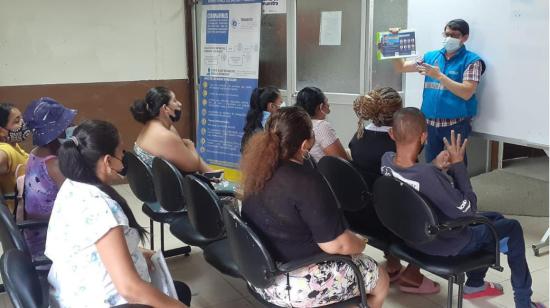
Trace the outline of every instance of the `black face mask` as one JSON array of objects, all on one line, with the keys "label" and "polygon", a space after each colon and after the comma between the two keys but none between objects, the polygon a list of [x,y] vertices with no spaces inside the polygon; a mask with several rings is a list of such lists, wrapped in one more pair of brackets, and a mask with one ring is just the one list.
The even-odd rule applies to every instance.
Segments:
[{"label": "black face mask", "polygon": [[120,176],[125,177],[127,173],[128,167],[127,161],[123,158],[124,159],[119,159],[119,158],[115,156],[111,156],[113,157],[121,162],[123,166],[124,167],[120,170],[119,171],[115,170]]},{"label": "black face mask", "polygon": [[174,116],[170,116],[171,121],[174,122],[178,122],[180,120],[182,113],[182,111],[180,110],[175,110],[174,112]]}]

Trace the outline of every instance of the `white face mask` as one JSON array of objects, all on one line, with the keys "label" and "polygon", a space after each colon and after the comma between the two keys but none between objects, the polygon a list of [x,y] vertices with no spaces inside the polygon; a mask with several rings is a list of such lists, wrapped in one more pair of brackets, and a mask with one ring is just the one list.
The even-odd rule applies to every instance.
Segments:
[{"label": "white face mask", "polygon": [[454,52],[460,48],[461,46],[461,41],[458,39],[450,37],[446,37],[443,41],[443,46],[446,50],[446,51],[450,53]]}]

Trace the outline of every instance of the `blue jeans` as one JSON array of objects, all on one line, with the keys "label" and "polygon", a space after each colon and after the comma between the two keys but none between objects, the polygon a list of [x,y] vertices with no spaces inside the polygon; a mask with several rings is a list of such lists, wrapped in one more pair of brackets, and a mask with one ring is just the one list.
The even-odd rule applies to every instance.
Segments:
[{"label": "blue jeans", "polygon": [[[522,228],[520,224],[517,220],[504,218],[500,213],[493,212],[479,213],[479,214],[488,218],[494,224],[500,242],[501,252],[507,255],[508,262],[511,272],[511,282],[514,292],[514,299],[517,308],[530,307],[532,291],[531,289],[532,281],[525,255],[525,245]],[[489,227],[485,225],[479,225],[470,227],[472,231],[472,237],[470,242],[460,251],[458,255],[467,255],[480,250],[494,251],[495,242]],[[467,273],[467,278],[466,285],[472,287],[479,287],[483,285],[485,276],[488,268],[484,268]]]},{"label": "blue jeans", "polygon": [[[427,127],[428,137],[426,146],[424,147],[426,163],[430,163],[444,148],[443,138],[445,137],[450,143],[450,138],[451,130],[455,130],[455,135],[461,134],[462,140],[470,136],[471,130],[471,119],[465,119],[465,120],[450,126],[444,127],[436,127],[428,125]],[[467,159],[465,155],[464,162],[467,166]]]}]

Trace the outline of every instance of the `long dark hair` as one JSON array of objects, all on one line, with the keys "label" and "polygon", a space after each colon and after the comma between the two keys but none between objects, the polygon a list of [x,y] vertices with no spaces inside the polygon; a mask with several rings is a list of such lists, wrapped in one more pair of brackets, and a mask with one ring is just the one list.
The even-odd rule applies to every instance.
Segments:
[{"label": "long dark hair", "polygon": [[326,101],[326,97],[322,90],[316,87],[306,87],[299,91],[296,97],[296,106],[302,107],[311,117],[315,116],[316,110],[318,106],[322,104]]},{"label": "long dark hair", "polygon": [[149,89],[144,99],[136,100],[130,108],[130,110],[135,120],[139,122],[144,124],[158,116],[162,106],[169,104],[172,97],[172,91],[165,87],[155,87],[150,89]]},{"label": "long dark hair", "polygon": [[62,174],[67,178],[71,180],[96,186],[98,188],[119,204],[128,219],[130,227],[137,230],[142,241],[143,241],[147,232],[144,228],[139,225],[126,200],[109,185],[102,183],[96,174],[96,164],[101,157],[108,154],[114,156],[120,141],[119,133],[115,126],[109,122],[98,120],[88,120],[79,125],[74,131],[73,137],[76,137],[77,143],[70,139],[64,142],[61,146],[58,153],[59,167]]},{"label": "long dark hair", "polygon": [[302,142],[311,138],[313,133],[311,120],[308,114],[300,107],[292,106],[294,107],[283,107],[271,116],[267,123],[264,131],[254,134],[246,145],[240,165],[242,174],[242,178],[244,197],[251,195],[260,191],[271,177],[281,161],[290,160],[300,149]]},{"label": "long dark hair", "polygon": [[251,134],[255,132],[259,128],[263,128],[261,123],[263,116],[263,111],[267,111],[268,104],[276,101],[280,97],[280,93],[277,87],[269,86],[267,87],[259,88],[255,88],[252,93],[250,99],[250,105],[245,120],[243,140],[245,140],[249,138]]},{"label": "long dark hair", "polygon": [[14,105],[10,103],[0,103],[0,127],[5,128],[6,128],[7,124],[8,124],[9,116],[11,112],[11,111],[14,107]]}]

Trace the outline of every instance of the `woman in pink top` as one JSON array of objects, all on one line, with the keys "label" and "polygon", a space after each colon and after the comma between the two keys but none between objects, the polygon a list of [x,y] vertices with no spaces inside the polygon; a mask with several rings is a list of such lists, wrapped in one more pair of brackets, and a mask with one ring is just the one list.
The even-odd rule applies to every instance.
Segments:
[{"label": "woman in pink top", "polygon": [[[59,139],[66,138],[66,131],[73,122],[77,111],[66,108],[52,98],[44,97],[31,103],[22,116],[33,134],[33,144],[37,146],[31,151],[26,169],[24,188],[24,206],[26,219],[48,220],[50,216],[59,188],[65,179],[59,169],[57,155],[60,144]],[[46,228],[24,231],[25,238],[33,257],[43,255],[46,239]]]},{"label": "woman in pink top", "polygon": [[330,106],[327,98],[319,88],[313,87],[305,87],[297,94],[296,101],[296,106],[302,107],[309,115],[312,121],[315,138],[315,143],[310,151],[310,155],[318,162],[324,155],[340,157],[349,161],[349,158],[334,129],[330,123],[325,119],[330,112]]}]

